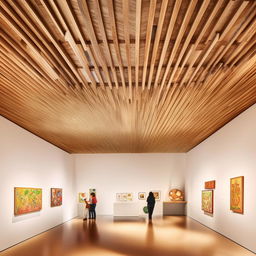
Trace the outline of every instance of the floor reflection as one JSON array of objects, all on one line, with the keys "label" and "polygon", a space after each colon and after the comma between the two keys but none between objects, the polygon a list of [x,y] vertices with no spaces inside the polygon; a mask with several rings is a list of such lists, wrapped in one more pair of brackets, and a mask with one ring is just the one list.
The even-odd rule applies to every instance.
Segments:
[{"label": "floor reflection", "polygon": [[168,256],[172,255],[177,256],[252,256],[254,254],[236,244],[215,232],[188,218],[184,217],[172,217],[156,218],[151,222],[144,218],[123,218],[99,217],[96,221],[92,220],[84,221],[80,219],[75,219],[9,249],[0,254],[2,256],[28,256],[32,255],[41,256],[82,256],[86,255],[91,256],[139,256],[143,255],[152,256]]}]

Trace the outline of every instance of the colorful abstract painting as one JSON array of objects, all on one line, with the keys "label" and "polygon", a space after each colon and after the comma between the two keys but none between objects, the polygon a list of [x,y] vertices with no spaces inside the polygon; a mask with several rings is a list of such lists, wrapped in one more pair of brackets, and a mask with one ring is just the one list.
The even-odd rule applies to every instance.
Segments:
[{"label": "colorful abstract painting", "polygon": [[159,191],[152,191],[154,195],[156,201],[157,199],[159,201],[161,198],[161,192]]},{"label": "colorful abstract painting", "polygon": [[145,200],[146,198],[146,193],[144,192],[139,192],[138,195],[138,199],[141,200]]},{"label": "colorful abstract painting", "polygon": [[18,215],[39,211],[42,209],[42,189],[38,188],[20,188],[16,187],[15,189],[14,187],[14,215]]},{"label": "colorful abstract painting", "polygon": [[51,207],[60,206],[62,205],[62,189],[60,188],[51,188]]},{"label": "colorful abstract painting", "polygon": [[230,181],[230,209],[234,212],[239,213],[243,213],[244,211],[244,176],[240,176],[240,177],[231,178]]},{"label": "colorful abstract painting", "polygon": [[79,200],[79,203],[85,203],[84,200],[86,197],[86,193],[82,193],[80,192],[78,196]]},{"label": "colorful abstract painting", "polygon": [[202,209],[204,212],[211,213],[212,215],[213,211],[213,190],[203,190],[202,193]]}]

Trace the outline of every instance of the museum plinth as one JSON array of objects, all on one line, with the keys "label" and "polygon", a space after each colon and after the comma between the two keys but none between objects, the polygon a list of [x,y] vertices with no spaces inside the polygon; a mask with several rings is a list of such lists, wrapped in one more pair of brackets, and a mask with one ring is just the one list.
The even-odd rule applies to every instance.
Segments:
[{"label": "museum plinth", "polygon": [[166,216],[185,216],[186,214],[186,208],[187,202],[185,201],[166,201],[164,202],[163,203],[163,215]]}]

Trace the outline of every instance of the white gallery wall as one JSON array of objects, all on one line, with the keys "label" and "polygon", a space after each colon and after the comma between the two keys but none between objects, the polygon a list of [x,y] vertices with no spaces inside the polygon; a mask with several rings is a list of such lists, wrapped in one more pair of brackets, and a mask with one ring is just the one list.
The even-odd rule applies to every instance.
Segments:
[{"label": "white gallery wall", "polygon": [[[256,252],[256,244],[255,240],[256,234],[256,105],[254,105],[245,111],[192,150],[187,155],[186,193],[188,202],[188,209],[187,214],[191,217],[253,251]],[[244,214],[233,213],[230,209],[230,177],[244,176],[245,181],[244,200]],[[213,216],[205,215],[201,209],[201,192],[204,188],[204,181],[216,180],[216,188],[214,192],[214,212]]]},{"label": "white gallery wall", "polygon": [[[72,156],[56,147],[23,129],[2,117],[0,117],[0,210],[0,251],[46,230],[64,222],[76,216],[76,210],[73,165]],[[14,187],[31,187],[43,189],[43,207],[41,211],[14,217]],[[63,205],[58,207],[50,208],[50,188],[54,187],[63,188]]]},{"label": "white gallery wall", "polygon": [[[116,193],[121,193],[132,192],[134,196],[134,202],[138,201],[141,205],[141,209],[146,205],[145,201],[138,200],[138,192],[148,192],[152,190],[159,190],[162,192],[161,201],[167,200],[170,188],[177,188],[184,189],[184,178],[185,154],[75,154],[74,156],[76,175],[76,185],[77,193],[82,192],[87,192],[91,188],[96,188],[99,202],[97,206],[97,213],[101,215],[113,215],[113,205],[116,200]],[[157,202],[155,210],[155,214],[162,214],[162,202]]]},{"label": "white gallery wall", "polygon": [[[251,250],[256,252],[255,238],[256,234],[256,148],[256,105],[254,105],[222,128],[188,153],[176,154],[75,154],[71,155],[50,144],[0,116],[0,195],[0,251],[77,216],[79,207],[78,198],[78,192],[88,192],[90,188],[96,188],[99,202],[97,206],[97,215],[113,215],[113,205],[116,200],[116,193],[133,192],[134,200],[140,204],[141,208],[146,205],[146,201],[138,201],[138,192],[161,191],[161,202],[157,202],[155,214],[162,214],[162,201],[168,200],[168,193],[171,188],[185,189],[188,203],[188,216],[219,232]],[[14,217],[14,187],[35,187],[43,189],[43,209],[39,212]],[[245,199],[244,214],[233,213],[229,210],[230,198],[230,177],[245,176]],[[201,192],[204,188],[204,181],[216,180],[216,184],[213,216],[206,215],[201,210]],[[50,208],[50,190],[53,186],[63,188],[63,206]]]}]

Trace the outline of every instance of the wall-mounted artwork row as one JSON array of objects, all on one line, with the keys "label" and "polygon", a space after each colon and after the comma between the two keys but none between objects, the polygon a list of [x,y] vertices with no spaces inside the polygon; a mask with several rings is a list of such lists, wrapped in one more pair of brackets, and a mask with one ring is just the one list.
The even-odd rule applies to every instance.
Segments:
[{"label": "wall-mounted artwork row", "polygon": [[19,215],[33,212],[40,211],[42,208],[42,189],[40,188],[25,188],[15,187],[14,190],[14,213],[15,215]]},{"label": "wall-mounted artwork row", "polygon": [[240,177],[231,178],[230,181],[230,210],[232,210],[234,212],[243,214],[244,210],[244,176],[240,176]]},{"label": "wall-mounted artwork row", "polygon": [[117,193],[116,196],[116,201],[133,201],[133,193]]},{"label": "wall-mounted artwork row", "polygon": [[86,193],[82,192],[81,191],[78,195],[78,199],[79,203],[85,203],[84,200],[86,197]]},{"label": "wall-mounted artwork row", "polygon": [[203,190],[202,193],[202,210],[207,213],[213,214],[213,209],[214,195],[214,191],[212,190]]},{"label": "wall-mounted artwork row", "polygon": [[62,189],[60,188],[51,188],[51,207],[61,206],[62,204]]}]

